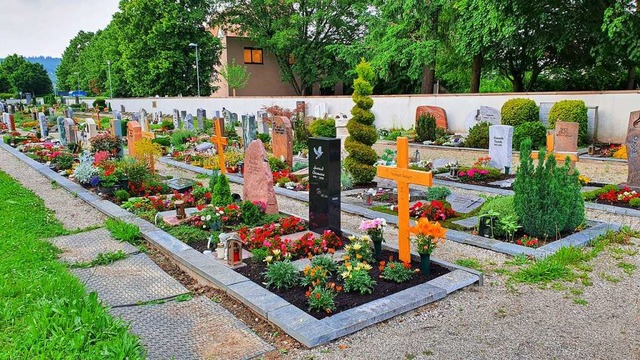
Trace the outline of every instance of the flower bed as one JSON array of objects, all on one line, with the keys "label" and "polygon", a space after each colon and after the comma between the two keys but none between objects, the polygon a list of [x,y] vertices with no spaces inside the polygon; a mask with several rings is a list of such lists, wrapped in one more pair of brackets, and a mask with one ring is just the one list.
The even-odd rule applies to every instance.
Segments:
[{"label": "flower bed", "polygon": [[603,204],[627,208],[640,209],[640,193],[625,186],[621,187],[613,184],[609,184],[597,189],[583,193],[583,198],[587,201]]}]

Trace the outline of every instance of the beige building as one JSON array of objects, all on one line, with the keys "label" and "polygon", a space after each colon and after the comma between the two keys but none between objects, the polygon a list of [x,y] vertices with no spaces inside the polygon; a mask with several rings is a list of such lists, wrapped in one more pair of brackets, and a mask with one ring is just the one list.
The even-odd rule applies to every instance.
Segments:
[{"label": "beige building", "polygon": [[[254,43],[246,37],[218,28],[211,29],[213,35],[219,37],[222,43],[223,48],[220,60],[222,65],[229,64],[235,59],[235,63],[247,67],[250,77],[248,84],[245,88],[236,90],[236,96],[296,96],[295,90],[290,84],[286,83],[281,80],[280,69],[274,55],[264,51],[260,48],[256,47]],[[214,86],[220,86],[219,90],[211,95],[213,97],[226,97],[233,96],[232,90],[228,86],[225,80],[221,76],[218,81],[213,83]]]}]

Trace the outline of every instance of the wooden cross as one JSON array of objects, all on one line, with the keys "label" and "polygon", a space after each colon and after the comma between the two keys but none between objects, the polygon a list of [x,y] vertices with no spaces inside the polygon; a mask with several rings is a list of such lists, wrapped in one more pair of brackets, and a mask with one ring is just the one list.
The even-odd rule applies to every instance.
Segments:
[{"label": "wooden cross", "polygon": [[217,150],[219,158],[219,165],[221,174],[226,174],[226,168],[224,154],[224,148],[228,143],[227,138],[222,135],[222,131],[220,128],[220,121],[214,121],[215,136],[211,136],[211,141],[217,145]]},{"label": "wooden cross", "polygon": [[[554,156],[558,164],[563,164],[567,156],[570,158],[572,168],[575,164],[575,163],[579,161],[579,157],[577,153],[565,152],[554,152],[554,144],[555,136],[553,132],[547,132],[546,137],[546,156],[548,157],[550,153],[554,153]],[[539,152],[535,151],[536,152],[532,152],[531,157],[533,159],[539,159]]]},{"label": "wooden cross", "polygon": [[410,201],[409,184],[416,184],[431,187],[433,178],[432,173],[409,169],[408,144],[408,139],[405,137],[397,137],[397,163],[396,167],[382,166],[378,166],[377,171],[377,176],[383,178],[394,180],[397,182],[398,194],[398,230],[399,257],[402,262],[410,263],[411,261],[409,230],[410,224],[409,201]]}]

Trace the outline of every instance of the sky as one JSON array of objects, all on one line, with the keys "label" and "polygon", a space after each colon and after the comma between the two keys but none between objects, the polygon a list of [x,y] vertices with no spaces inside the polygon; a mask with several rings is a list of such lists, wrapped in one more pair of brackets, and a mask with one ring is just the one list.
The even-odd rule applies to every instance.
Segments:
[{"label": "sky", "polygon": [[105,28],[109,23],[113,15],[118,9],[119,0],[0,0],[0,59],[15,53],[26,57],[35,56],[43,56],[60,57],[71,40],[81,30],[94,32]]}]

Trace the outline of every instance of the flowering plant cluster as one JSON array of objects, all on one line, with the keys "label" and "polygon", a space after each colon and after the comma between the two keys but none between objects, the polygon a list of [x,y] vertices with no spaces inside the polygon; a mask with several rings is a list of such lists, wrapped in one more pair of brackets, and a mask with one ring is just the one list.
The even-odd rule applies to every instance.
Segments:
[{"label": "flowering plant cluster", "polygon": [[619,201],[624,202],[628,202],[632,199],[640,197],[640,195],[636,191],[632,190],[628,187],[625,187],[619,190],[610,190],[598,196],[599,200],[613,203],[614,202]]},{"label": "flowering plant cluster", "polygon": [[381,273],[380,277],[384,279],[398,283],[401,283],[410,280],[414,274],[420,271],[419,269],[412,269],[410,263],[403,262],[393,261],[393,257],[390,257],[388,263],[384,261],[380,261],[379,265],[379,269]]},{"label": "flowering plant cluster", "polygon": [[415,226],[410,228],[410,232],[415,235],[414,239],[418,253],[423,254],[430,255],[440,243],[444,243],[444,238],[446,233],[446,229],[442,227],[439,222],[432,222],[425,218],[420,218]]},{"label": "flowering plant cluster", "polygon": [[384,230],[387,225],[386,220],[382,218],[377,218],[372,220],[365,220],[361,222],[359,229],[366,232],[372,239],[374,241],[384,241],[383,234]]},{"label": "flowering plant cluster", "polygon": [[479,157],[476,162],[473,163],[473,166],[478,167],[487,167],[491,159],[490,155],[485,157]]},{"label": "flowering plant cluster", "polygon": [[458,173],[458,177],[462,182],[477,181],[481,181],[486,179],[489,173],[488,170],[475,167],[472,168],[465,171],[461,171]]},{"label": "flowering plant cluster", "polygon": [[424,217],[430,220],[437,221],[441,220],[443,221],[451,217],[457,216],[456,212],[452,209],[450,204],[445,201],[434,200],[430,202],[417,202],[409,208],[410,216],[418,218],[422,218]]},{"label": "flowering plant cluster", "polygon": [[371,237],[367,235],[360,236],[349,236],[350,243],[344,246],[346,253],[343,257],[343,260],[348,261],[355,261],[371,263],[373,258],[370,244],[371,240]]},{"label": "flowering plant cluster", "polygon": [[516,243],[518,245],[534,248],[537,248],[539,245],[539,240],[535,237],[529,237],[528,235],[524,235],[522,238],[517,240]]}]

